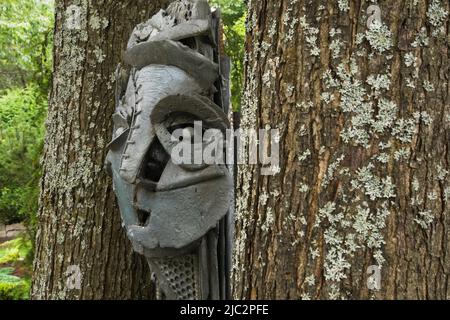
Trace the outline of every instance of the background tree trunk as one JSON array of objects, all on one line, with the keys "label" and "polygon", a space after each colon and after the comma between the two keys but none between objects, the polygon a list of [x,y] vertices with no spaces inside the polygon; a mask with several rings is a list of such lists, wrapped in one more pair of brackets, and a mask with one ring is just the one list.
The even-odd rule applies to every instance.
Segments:
[{"label": "background tree trunk", "polygon": [[[37,239],[32,290],[32,299],[129,299],[150,298],[153,293],[148,269],[145,259],[133,253],[129,242],[121,227],[121,222],[110,179],[103,169],[107,143],[110,141],[112,126],[111,116],[114,110],[114,73],[132,30],[136,24],[144,21],[170,2],[169,0],[142,0],[124,1],[102,0],[76,0],[72,1],[56,1],[56,10],[53,83],[49,106],[39,213],[38,217],[39,227]],[[81,289],[77,290],[76,279],[78,268],[81,273]]]},{"label": "background tree trunk", "polygon": [[[250,0],[246,49],[245,88],[241,127],[245,129],[270,127],[281,129],[281,172],[275,176],[264,177],[257,166],[239,166],[237,196],[237,238],[233,276],[235,297],[249,299],[283,298],[292,299],[368,298],[387,299],[450,299],[450,219],[449,202],[450,132],[448,0],[380,1],[382,25],[375,23],[369,30],[366,10],[374,1],[350,0],[331,1],[277,0]],[[381,266],[381,290],[370,290],[366,280],[375,280],[371,266]]]}]

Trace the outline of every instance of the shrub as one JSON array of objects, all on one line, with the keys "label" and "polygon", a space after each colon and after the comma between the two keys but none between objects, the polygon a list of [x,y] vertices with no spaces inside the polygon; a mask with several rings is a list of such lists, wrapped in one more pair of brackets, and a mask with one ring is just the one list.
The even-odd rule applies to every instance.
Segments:
[{"label": "shrub", "polygon": [[19,261],[24,261],[28,259],[29,253],[31,249],[32,245],[31,241],[23,238],[16,238],[16,239],[0,244],[0,265],[7,264],[13,264]]},{"label": "shrub", "polygon": [[0,97],[0,223],[8,224],[23,221],[32,221],[32,216],[37,211],[38,184],[40,173],[39,159],[43,144],[44,125],[43,124],[46,112],[46,105],[45,98],[35,86],[30,86],[24,89],[16,89],[8,90],[5,95]]},{"label": "shrub", "polygon": [[[0,268],[0,300],[11,300],[28,299],[29,296],[31,268],[30,260],[30,256],[32,245],[31,241],[22,238],[18,238],[4,243],[0,245],[0,266],[5,266]],[[18,278],[17,273],[22,276]]]},{"label": "shrub", "polygon": [[14,270],[13,268],[0,268],[0,300],[24,300],[29,299],[30,281],[22,279],[18,277],[11,275]]}]

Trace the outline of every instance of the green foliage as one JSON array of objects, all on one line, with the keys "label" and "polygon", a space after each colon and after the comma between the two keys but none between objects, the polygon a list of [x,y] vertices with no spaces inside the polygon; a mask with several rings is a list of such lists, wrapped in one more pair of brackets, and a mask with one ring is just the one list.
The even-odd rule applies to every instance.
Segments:
[{"label": "green foliage", "polygon": [[36,83],[43,92],[47,91],[50,77],[51,67],[52,34],[53,24],[53,6],[52,1],[42,0],[1,0],[0,6],[0,90],[17,86],[24,86],[31,82]]},{"label": "green foliage", "polygon": [[242,0],[210,0],[210,4],[220,8],[224,27],[224,31],[225,49],[232,62],[231,80],[232,102],[233,108],[235,111],[240,110],[243,85],[243,66],[244,54],[245,32],[246,10],[246,3]]},{"label": "green foliage", "polygon": [[[1,268],[0,271],[0,281],[9,281],[16,282],[18,277],[11,276],[14,270],[14,268],[8,267],[6,268]],[[5,280],[6,279],[8,280]]]},{"label": "green foliage", "polygon": [[[0,267],[0,300],[14,300],[29,299],[30,282],[31,284],[30,277],[29,265],[31,249],[32,246],[31,241],[20,238],[0,244],[0,266],[7,265],[4,267]],[[16,276],[19,272],[21,276]]]},{"label": "green foliage", "polygon": [[16,249],[14,250],[3,250],[6,252],[2,253],[0,251],[0,264],[4,264],[9,263],[16,261],[20,259],[20,255],[18,250]]},{"label": "green foliage", "polygon": [[0,300],[25,300],[29,299],[30,281],[29,279],[22,279],[16,276],[12,275],[14,268],[0,268]]},{"label": "green foliage", "polygon": [[43,143],[44,125],[43,125],[46,112],[46,102],[37,86],[30,86],[24,89],[9,89],[0,99],[0,223],[14,223],[26,220],[31,221],[30,214],[36,212],[40,171],[39,159]]},{"label": "green foliage", "polygon": [[27,261],[30,257],[30,253],[32,246],[32,241],[22,238],[18,238],[13,240],[6,242],[0,245],[0,265],[9,264],[13,264],[13,266],[16,262]]},{"label": "green foliage", "polygon": [[38,183],[40,172],[39,159],[42,148],[43,124],[46,111],[46,102],[51,70],[51,60],[53,17],[53,2],[48,0],[1,0],[0,5],[0,157],[0,223],[31,222],[37,209]]},{"label": "green foliage", "polygon": [[38,203],[40,168],[39,158],[42,151],[47,100],[51,71],[53,15],[53,0],[0,0],[0,224],[8,224],[24,221],[29,231],[24,237],[0,245],[0,300],[9,299],[27,299],[30,286],[31,262],[33,254],[33,242],[25,239],[33,239],[35,219]]}]

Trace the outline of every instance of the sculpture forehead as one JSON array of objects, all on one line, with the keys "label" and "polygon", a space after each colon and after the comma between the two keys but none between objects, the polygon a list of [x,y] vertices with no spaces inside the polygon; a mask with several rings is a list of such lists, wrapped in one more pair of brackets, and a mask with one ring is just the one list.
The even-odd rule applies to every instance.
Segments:
[{"label": "sculpture forehead", "polygon": [[127,64],[139,69],[155,64],[176,67],[184,71],[190,76],[194,77],[196,82],[201,86],[202,90],[205,90],[213,85],[214,81],[219,77],[219,69],[218,65],[197,52],[188,48],[177,41],[165,40],[160,40],[156,41],[151,41],[140,43],[129,49],[125,52],[124,59]]}]

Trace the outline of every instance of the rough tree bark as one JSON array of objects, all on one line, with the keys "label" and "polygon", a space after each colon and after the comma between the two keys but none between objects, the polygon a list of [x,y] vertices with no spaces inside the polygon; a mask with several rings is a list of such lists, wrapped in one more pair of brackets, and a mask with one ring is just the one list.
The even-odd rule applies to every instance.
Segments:
[{"label": "rough tree bark", "polygon": [[[112,134],[111,117],[114,110],[114,73],[132,30],[137,23],[144,21],[168,4],[170,0],[141,0],[125,1],[103,0],[82,0],[56,1],[56,10],[53,83],[49,106],[39,213],[38,217],[39,229],[37,238],[32,291],[32,299],[135,299],[152,297],[153,292],[146,260],[134,254],[122,229],[111,181],[103,169],[106,147]],[[80,290],[77,281],[78,271],[80,271]]]},{"label": "rough tree bark", "polygon": [[[247,299],[275,298],[300,299],[359,298],[392,299],[450,299],[450,190],[449,171],[450,167],[449,28],[449,2],[444,0],[380,1],[381,21],[377,18],[377,8],[366,11],[375,1],[351,0],[328,1],[284,0],[250,0],[246,49],[244,106],[242,112],[242,129],[264,128],[268,125],[281,130],[281,171],[275,176],[263,177],[258,166],[240,166],[238,174],[236,246],[233,276],[235,297]],[[381,288],[377,291],[376,270],[381,267]]]}]

